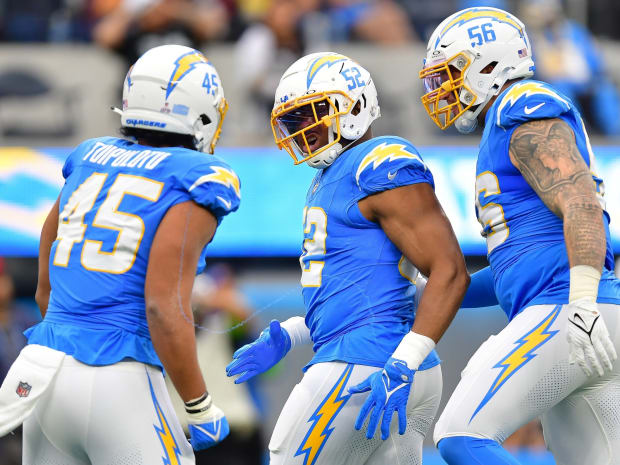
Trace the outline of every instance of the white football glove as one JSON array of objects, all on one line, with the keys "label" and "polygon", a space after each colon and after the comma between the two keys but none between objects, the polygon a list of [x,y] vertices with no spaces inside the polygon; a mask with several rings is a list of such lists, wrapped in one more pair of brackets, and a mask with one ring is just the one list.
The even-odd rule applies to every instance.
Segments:
[{"label": "white football glove", "polygon": [[603,319],[597,307],[597,303],[587,298],[580,298],[568,304],[568,330],[567,335],[569,346],[569,364],[577,363],[588,376],[592,375],[594,369],[601,377],[607,369],[612,370],[612,361],[616,360],[617,354]]}]

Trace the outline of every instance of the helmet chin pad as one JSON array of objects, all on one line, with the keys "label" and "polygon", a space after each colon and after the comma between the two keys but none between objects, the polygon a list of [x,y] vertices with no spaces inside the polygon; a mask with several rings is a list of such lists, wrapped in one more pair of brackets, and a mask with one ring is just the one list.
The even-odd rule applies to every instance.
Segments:
[{"label": "helmet chin pad", "polygon": [[331,147],[324,151],[310,158],[306,161],[307,165],[313,168],[318,169],[322,169],[326,168],[331,165],[343,150],[341,143],[336,143]]},{"label": "helmet chin pad", "polygon": [[454,124],[456,128],[459,132],[463,134],[467,134],[471,133],[476,129],[477,125],[477,119],[472,112],[467,112],[458,118],[457,118]]}]

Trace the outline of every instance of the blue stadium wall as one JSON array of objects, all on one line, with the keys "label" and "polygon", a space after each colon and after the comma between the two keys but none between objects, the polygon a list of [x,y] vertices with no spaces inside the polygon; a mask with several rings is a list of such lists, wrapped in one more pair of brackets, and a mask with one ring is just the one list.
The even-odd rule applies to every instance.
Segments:
[{"label": "blue stadium wall", "polygon": [[[301,217],[306,191],[316,171],[304,165],[294,166],[291,159],[284,153],[271,148],[220,148],[217,154],[227,161],[239,175],[242,185],[242,200],[240,210],[224,220],[209,248],[209,255],[213,257],[282,257],[299,255],[302,235]],[[69,148],[31,148],[6,147],[0,149],[0,256],[37,256],[39,230],[63,183],[61,169]],[[474,187],[476,147],[421,147],[420,151],[434,175],[437,194],[456,232],[465,255],[485,255],[486,249],[474,212]],[[605,179],[608,210],[612,218],[611,230],[615,253],[620,252],[620,147],[615,146],[595,147],[597,171]]]}]

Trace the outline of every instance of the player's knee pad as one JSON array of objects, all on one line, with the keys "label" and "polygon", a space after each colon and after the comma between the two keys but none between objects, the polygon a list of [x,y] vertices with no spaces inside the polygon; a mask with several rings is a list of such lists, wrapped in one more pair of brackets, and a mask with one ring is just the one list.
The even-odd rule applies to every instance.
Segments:
[{"label": "player's knee pad", "polygon": [[519,462],[513,457],[494,440],[477,438],[465,436],[458,436],[443,438],[438,444],[438,449],[443,459],[450,465],[474,465],[519,465]]}]

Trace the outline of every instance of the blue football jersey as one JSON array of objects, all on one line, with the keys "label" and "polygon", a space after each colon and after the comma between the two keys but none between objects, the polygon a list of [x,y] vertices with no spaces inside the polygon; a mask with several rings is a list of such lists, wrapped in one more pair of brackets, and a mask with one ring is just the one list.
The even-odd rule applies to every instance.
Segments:
[{"label": "blue football jersey", "polygon": [[[44,345],[64,352],[89,365],[108,365],[127,358],[162,367],[150,339],[145,310],[144,289],[149,253],[158,226],[169,208],[176,204],[191,200],[209,209],[219,221],[226,215],[238,208],[240,200],[240,183],[235,173],[218,158],[188,149],[174,147],[156,148],[144,146],[122,139],[110,137],[87,140],[77,147],[68,157],[63,168],[65,183],[60,196],[60,213],[57,237],[51,248],[49,273],[52,290],[46,315],[43,321],[26,332],[30,344]],[[205,267],[206,246],[200,257],[198,273]]]},{"label": "blue football jersey", "polygon": [[[603,181],[596,173],[595,160],[582,119],[571,101],[545,83],[532,80],[523,80],[512,85],[499,95],[487,114],[476,169],[476,213],[487,242],[488,259],[494,276],[495,290],[500,304],[510,320],[528,305],[567,303],[569,287],[569,263],[564,240],[563,221],[547,208],[510,160],[509,145],[514,130],[520,125],[533,119],[559,118],[566,122],[574,132],[578,149],[591,171],[601,205],[605,210]],[[609,215],[604,211],[604,221],[607,237],[607,253],[598,296],[599,302],[620,304],[620,283],[613,274],[614,263],[609,233]]]},{"label": "blue football jersey", "polygon": [[[318,362],[339,361],[382,367],[412,326],[415,314],[414,300],[417,271],[390,240],[378,224],[368,221],[359,210],[358,201],[370,195],[401,186],[419,183],[433,184],[433,177],[416,149],[407,141],[400,137],[378,137],[360,144],[342,153],[331,166],[318,172],[309,189],[304,210],[304,239],[301,258],[303,295],[306,308],[306,320],[314,345],[315,355],[308,366]],[[419,369],[430,368],[440,362],[434,350],[423,363]]]}]

